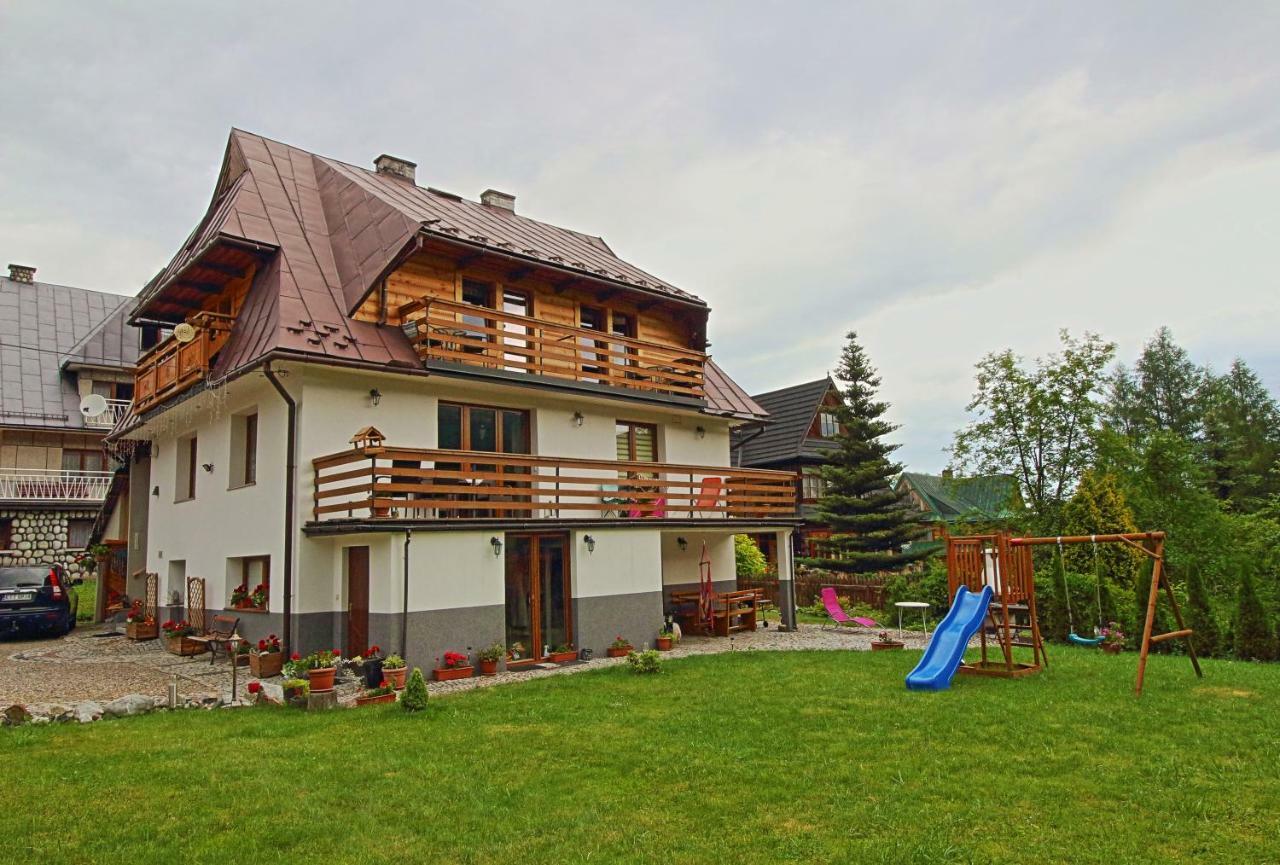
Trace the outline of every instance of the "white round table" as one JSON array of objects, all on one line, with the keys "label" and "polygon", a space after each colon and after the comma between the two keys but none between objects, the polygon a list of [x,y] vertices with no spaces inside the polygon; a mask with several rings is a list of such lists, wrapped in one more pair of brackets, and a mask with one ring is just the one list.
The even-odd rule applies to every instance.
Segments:
[{"label": "white round table", "polygon": [[924,628],[924,637],[927,642],[928,638],[927,617],[927,611],[930,605],[926,602],[910,601],[895,602],[895,606],[898,610],[899,634],[899,640],[901,640],[903,635],[902,617],[904,609],[908,609],[913,610],[917,609],[921,611]]}]

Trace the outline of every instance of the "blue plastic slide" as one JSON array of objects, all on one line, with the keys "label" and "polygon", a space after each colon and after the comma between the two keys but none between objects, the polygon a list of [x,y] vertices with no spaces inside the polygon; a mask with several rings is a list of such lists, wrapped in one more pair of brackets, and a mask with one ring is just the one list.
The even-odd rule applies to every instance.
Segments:
[{"label": "blue plastic slide", "polygon": [[943,690],[949,687],[970,640],[981,625],[992,597],[992,588],[986,585],[980,593],[974,594],[962,585],[958,591],[951,608],[936,630],[920,662],[905,679],[907,688],[913,690]]}]

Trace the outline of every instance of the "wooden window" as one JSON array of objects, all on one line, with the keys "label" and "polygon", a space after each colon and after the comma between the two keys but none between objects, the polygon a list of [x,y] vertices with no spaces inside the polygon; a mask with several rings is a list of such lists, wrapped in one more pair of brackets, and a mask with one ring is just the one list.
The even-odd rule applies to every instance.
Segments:
[{"label": "wooden window", "polygon": [[88,548],[94,522],[93,518],[70,518],[68,524],[67,550],[82,550]]},{"label": "wooden window", "polygon": [[240,609],[264,611],[268,610],[270,579],[270,556],[249,556],[231,560],[228,572],[239,576],[239,584],[233,587],[232,605]]},{"label": "wooden window", "polygon": [[101,450],[79,449],[72,449],[64,448],[62,452],[62,470],[76,472],[87,471],[95,471],[100,472],[106,470],[106,456]]},{"label": "wooden window", "polygon": [[530,416],[528,411],[475,405],[458,404],[441,402],[438,408],[438,444],[441,449],[465,450],[496,453],[530,454]]},{"label": "wooden window", "polygon": [[256,464],[258,417],[257,412],[244,417],[242,435],[244,453],[242,483],[248,485],[256,483]]},{"label": "wooden window", "polygon": [[[494,308],[494,288],[492,284],[464,278],[461,299],[463,303],[490,309]],[[462,323],[478,327],[493,327],[494,321],[481,315],[471,315],[463,314]],[[493,341],[491,335],[481,331],[464,331],[466,338],[478,341]],[[484,353],[485,348],[473,345],[464,345],[462,350],[472,353]]]},{"label": "wooden window", "polygon": [[0,549],[10,549],[12,545],[12,540],[13,520],[9,518],[0,519]]},{"label": "wooden window", "polygon": [[168,327],[164,327],[152,324],[146,324],[139,327],[139,347],[144,352],[152,348],[157,345],[169,336],[172,332],[172,328]]},{"label": "wooden window", "polygon": [[[603,351],[599,353],[586,351],[581,354],[583,361],[583,372],[588,375],[583,381],[598,383],[607,376],[606,368],[596,363],[608,361],[608,355]],[[607,313],[604,309],[587,306],[580,306],[580,326],[584,329],[600,332],[602,334],[606,331]],[[580,346],[608,350],[608,341],[586,337],[579,337]]]},{"label": "wooden window", "polygon": [[[509,322],[503,324],[503,330],[512,335],[503,337],[504,346],[522,350],[504,352],[504,360],[511,364],[505,367],[508,371],[523,372],[528,371],[529,365],[534,359],[531,355],[532,346],[528,340],[520,338],[530,334],[527,326]],[[532,302],[529,293],[505,287],[502,296],[502,312],[528,317],[532,317]]]},{"label": "wooden window", "polygon": [[183,501],[195,498],[196,490],[196,473],[198,462],[198,447],[196,435],[177,441],[177,452],[175,480],[175,501]]},{"label": "wooden window", "polygon": [[615,425],[616,451],[618,460],[652,462],[657,462],[657,425],[624,421],[617,421]]},{"label": "wooden window", "polygon": [[91,384],[91,392],[110,400],[131,400],[133,396],[133,382],[122,382],[94,380]]},{"label": "wooden window", "polygon": [[804,501],[815,501],[821,498],[825,490],[825,482],[818,470],[806,470],[802,475],[802,494],[801,496]]},{"label": "wooden window", "polygon": [[823,438],[833,438],[837,436],[839,432],[839,426],[836,416],[834,412],[824,410],[819,413],[819,435]]}]

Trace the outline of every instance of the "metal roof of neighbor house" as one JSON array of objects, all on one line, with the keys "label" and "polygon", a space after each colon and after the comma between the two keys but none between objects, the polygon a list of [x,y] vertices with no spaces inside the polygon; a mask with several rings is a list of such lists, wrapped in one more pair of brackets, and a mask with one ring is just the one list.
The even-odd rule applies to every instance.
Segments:
[{"label": "metal roof of neighbor house", "polygon": [[925,503],[934,519],[946,521],[964,517],[986,519],[998,519],[1011,516],[1017,490],[1016,478],[1009,475],[994,475],[970,477],[950,477],[904,472],[898,485],[907,485],[916,492]]},{"label": "metal roof of neighbor house", "polygon": [[[500,208],[422,189],[410,182],[321,157],[241,130],[232,130],[215,194],[206,215],[173,260],[145,287],[133,316],[143,318],[163,304],[163,296],[189,269],[198,268],[203,254],[224,241],[253,245],[267,259],[257,270],[231,334],[211,375],[216,378],[241,369],[274,352],[322,356],[337,361],[420,368],[421,362],[402,330],[348,318],[377,280],[423,234],[472,245],[702,306],[702,301],[616,258],[603,240],[522,217]],[[706,392],[708,412],[749,418],[762,415],[757,405],[718,368],[708,363]]]},{"label": "metal roof of neighbor house", "polygon": [[63,360],[63,367],[85,366],[132,370],[141,352],[138,331],[128,323],[134,304],[134,298],[124,297],[122,302],[81,340],[69,350]]},{"label": "metal roof of neighbor house", "polygon": [[136,336],[131,343],[119,341],[124,314],[116,322],[113,313],[124,312],[132,299],[124,296],[42,282],[22,283],[0,276],[0,427],[85,428],[79,409],[79,394],[74,380],[61,372],[64,362],[88,359],[100,351],[103,366],[129,366],[127,344],[134,346],[132,357],[136,361]]},{"label": "metal roof of neighbor house", "polygon": [[824,452],[832,447],[830,443],[807,437],[818,409],[829,389],[836,386],[829,377],[753,396],[753,400],[769,414],[769,422],[758,435],[748,432],[741,436],[742,444],[737,450],[739,465],[746,467],[761,467],[808,458],[821,459]]}]

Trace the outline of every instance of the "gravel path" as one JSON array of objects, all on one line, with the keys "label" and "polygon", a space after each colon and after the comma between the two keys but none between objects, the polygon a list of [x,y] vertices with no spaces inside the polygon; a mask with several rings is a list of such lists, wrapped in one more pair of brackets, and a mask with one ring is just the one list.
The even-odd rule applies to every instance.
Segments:
[{"label": "gravel path", "polygon": [[[230,667],[223,661],[211,666],[207,655],[184,659],[164,652],[160,641],[135,642],[110,634],[113,629],[81,627],[65,638],[0,642],[0,708],[13,704],[70,704],[85,700],[107,701],[130,693],[163,697],[170,682],[176,678],[180,695],[194,697],[214,694],[229,695],[232,680]],[[860,630],[825,630],[815,625],[801,624],[797,632],[783,632],[774,627],[736,634],[731,638],[687,637],[665,656],[671,658],[731,651],[868,650],[875,632]],[[429,684],[431,694],[444,694],[555,675],[563,675],[625,663],[625,659],[602,658],[495,676]],[[921,635],[906,631],[904,638],[908,650],[921,648],[924,642]],[[241,696],[250,676],[247,668],[241,668],[237,679]],[[354,686],[339,688],[344,703],[354,697]]]}]

